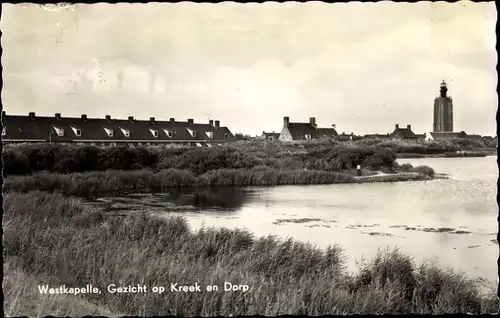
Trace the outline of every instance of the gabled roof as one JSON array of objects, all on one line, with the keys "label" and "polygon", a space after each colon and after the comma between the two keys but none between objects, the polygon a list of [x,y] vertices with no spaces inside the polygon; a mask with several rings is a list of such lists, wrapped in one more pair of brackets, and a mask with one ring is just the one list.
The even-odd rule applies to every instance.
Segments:
[{"label": "gabled roof", "polygon": [[392,134],[393,136],[398,135],[403,138],[416,138],[416,136],[410,128],[395,128],[394,132]]},{"label": "gabled roof", "polygon": [[317,128],[313,127],[310,123],[289,123],[288,128],[293,139],[294,140],[302,140],[307,139],[306,135],[308,135],[312,138],[319,138],[329,136],[336,136],[338,135],[335,129],[331,128]]},{"label": "gabled roof", "polygon": [[[226,126],[217,128],[209,124],[200,124],[200,123],[140,120],[107,119],[87,118],[73,118],[63,117],[59,118],[43,116],[37,116],[33,119],[28,116],[12,115],[5,115],[2,119],[3,123],[6,128],[6,134],[3,139],[41,140],[64,141],[124,141],[146,141],[150,142],[159,141],[186,141],[209,140],[220,141],[229,140],[235,137]],[[64,136],[59,136],[56,131],[60,129],[64,130]],[[214,138],[209,138],[206,132],[211,132]],[[188,129],[196,132],[196,136],[191,135]],[[157,137],[151,132],[158,131]],[[166,132],[172,132],[171,138]],[[124,131],[129,131],[128,138]],[[79,137],[76,133],[78,129],[80,133]],[[107,133],[112,131],[112,136]]]},{"label": "gabled roof", "polygon": [[317,133],[318,137],[331,137],[338,136],[338,134],[336,130],[332,128],[317,128]]}]

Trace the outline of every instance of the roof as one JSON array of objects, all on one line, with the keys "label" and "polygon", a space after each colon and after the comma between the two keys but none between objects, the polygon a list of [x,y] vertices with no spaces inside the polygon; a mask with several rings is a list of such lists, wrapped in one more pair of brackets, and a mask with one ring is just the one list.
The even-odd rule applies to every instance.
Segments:
[{"label": "roof", "polygon": [[462,131],[463,132],[430,132],[429,134],[435,139],[456,138],[466,138],[467,136],[467,134],[466,133]]},{"label": "roof", "polygon": [[394,132],[390,135],[393,135],[391,136],[398,135],[403,138],[416,138],[416,136],[410,128],[395,128]]},{"label": "roof", "polygon": [[323,137],[338,136],[338,134],[336,130],[332,128],[318,128],[316,129],[318,137]]},{"label": "roof", "polygon": [[309,123],[289,123],[288,128],[293,139],[294,140],[302,140],[307,139],[305,135],[309,135],[311,139],[331,136],[336,136],[338,135],[335,129],[331,128],[318,128],[314,127]]},{"label": "roof", "polygon": [[[217,128],[209,124],[182,122],[140,120],[106,119],[91,118],[85,119],[81,118],[59,117],[36,116],[33,120],[29,116],[11,115],[5,115],[1,118],[6,129],[6,133],[1,139],[32,140],[73,141],[107,141],[111,142],[122,141],[146,141],[150,142],[189,141],[221,141],[235,138],[227,127],[221,127]],[[58,131],[64,132],[58,136]]]}]

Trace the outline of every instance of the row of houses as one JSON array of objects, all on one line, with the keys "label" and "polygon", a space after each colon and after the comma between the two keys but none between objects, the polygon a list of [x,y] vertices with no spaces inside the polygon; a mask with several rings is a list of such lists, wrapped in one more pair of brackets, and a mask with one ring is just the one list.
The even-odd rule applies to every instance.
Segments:
[{"label": "row of houses", "polygon": [[259,138],[267,140],[274,140],[289,141],[314,139],[330,137],[340,141],[354,141],[369,138],[375,139],[406,140],[417,140],[428,141],[458,138],[464,138],[486,142],[495,142],[497,137],[474,135],[470,135],[463,131],[459,132],[429,132],[422,134],[417,134],[413,132],[411,125],[401,126],[397,123],[392,132],[385,134],[368,134],[363,136],[357,135],[353,133],[349,134],[344,133],[338,134],[335,128],[318,128],[316,124],[316,119],[312,116],[308,123],[302,122],[290,122],[289,117],[284,117],[282,130],[278,133],[274,132],[267,132],[263,131]]},{"label": "row of houses", "polygon": [[228,128],[220,125],[220,120],[211,120],[207,123],[195,123],[193,119],[187,119],[187,121],[177,121],[174,117],[167,121],[156,120],[153,116],[147,120],[138,120],[131,116],[126,119],[115,119],[108,115],[103,118],[89,118],[85,113],[78,117],[63,117],[59,112],[52,116],[38,116],[32,111],[28,116],[16,115],[9,115],[2,111],[2,142],[74,142],[80,144],[87,144],[109,146],[121,144],[136,145],[150,145],[173,144],[195,145],[200,147],[223,143],[234,140],[234,136]]}]

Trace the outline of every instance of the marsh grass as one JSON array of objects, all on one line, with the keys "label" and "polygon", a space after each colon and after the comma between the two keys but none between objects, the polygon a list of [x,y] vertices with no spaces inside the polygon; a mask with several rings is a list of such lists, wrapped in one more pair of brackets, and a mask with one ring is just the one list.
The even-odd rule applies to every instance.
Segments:
[{"label": "marsh grass", "polygon": [[8,191],[23,192],[38,190],[52,192],[57,192],[69,195],[88,196],[103,192],[131,190],[138,191],[155,191],[160,192],[168,188],[181,188],[215,186],[259,186],[282,185],[329,184],[355,182],[349,174],[324,171],[304,170],[278,170],[265,167],[257,167],[252,169],[223,169],[213,170],[198,176],[187,170],[167,169],[155,172],[150,170],[120,171],[97,171],[85,173],[61,174],[43,172],[28,176],[12,176],[4,179],[4,190]]},{"label": "marsh grass", "polygon": [[[26,278],[4,282],[4,291],[9,314],[19,316],[35,312],[56,315],[75,314],[79,315],[117,313],[132,315],[232,316],[257,314],[271,316],[287,314],[319,315],[326,314],[428,313],[432,314],[453,313],[492,313],[498,311],[498,302],[494,294],[480,295],[476,286],[463,275],[441,269],[434,265],[415,266],[411,259],[397,251],[380,251],[376,258],[363,264],[358,274],[347,274],[345,267],[345,256],[340,247],[334,246],[321,250],[309,244],[277,239],[273,237],[256,238],[247,231],[205,228],[193,233],[182,217],[161,219],[148,217],[144,214],[116,217],[105,216],[102,211],[82,205],[79,200],[37,191],[26,193],[9,193],[5,194],[3,223],[5,261],[14,265],[5,267],[7,276],[16,277],[17,273],[24,273]],[[109,284],[145,284],[149,286],[174,283],[221,284],[225,281],[250,285],[249,292],[221,292],[145,294],[116,294],[86,295],[75,298],[63,297],[51,300],[40,300],[27,289],[36,282],[42,284],[80,286],[91,283],[104,289]]]}]

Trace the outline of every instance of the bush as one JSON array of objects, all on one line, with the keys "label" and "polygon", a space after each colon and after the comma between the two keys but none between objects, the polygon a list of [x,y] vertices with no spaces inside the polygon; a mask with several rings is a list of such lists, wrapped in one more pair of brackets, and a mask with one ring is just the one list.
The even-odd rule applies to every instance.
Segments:
[{"label": "bush", "polygon": [[433,178],[435,173],[433,168],[423,165],[422,165],[414,168],[413,171],[430,177]]}]

